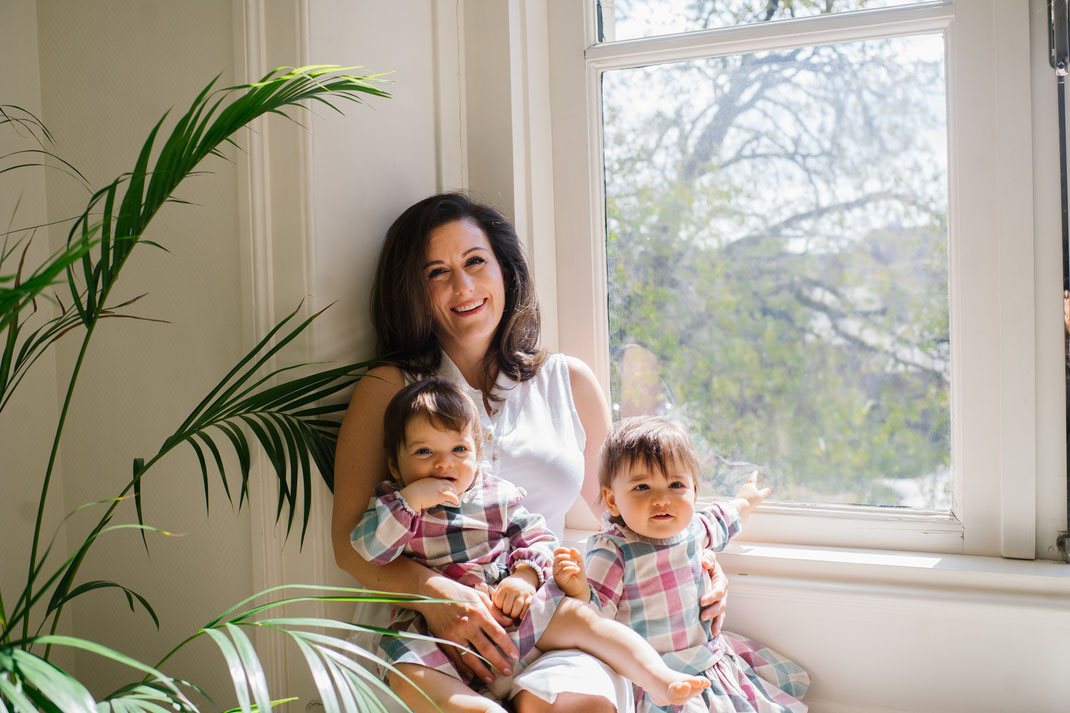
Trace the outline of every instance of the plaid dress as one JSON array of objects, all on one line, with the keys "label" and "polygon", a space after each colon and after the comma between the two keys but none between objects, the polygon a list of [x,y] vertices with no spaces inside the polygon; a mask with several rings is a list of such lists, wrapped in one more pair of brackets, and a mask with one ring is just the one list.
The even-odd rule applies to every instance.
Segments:
[{"label": "plaid dress", "polygon": [[[366,560],[380,564],[392,561],[402,554],[469,587],[481,583],[493,586],[525,563],[537,571],[541,585],[551,574],[553,553],[558,541],[546,527],[544,519],[521,506],[524,490],[491,475],[479,473],[472,486],[461,495],[459,506],[443,505],[416,512],[401,498],[397,484],[386,480],[377,486],[374,497],[350,537],[352,546]],[[562,595],[541,586],[523,619],[508,631],[521,656],[515,672],[540,654],[535,645],[551,619]],[[461,680],[460,674],[436,643],[422,639],[383,635],[379,642],[379,654],[391,663],[412,663],[439,670]],[[389,629],[431,636],[421,614],[398,607],[393,612]]]},{"label": "plaid dress", "polygon": [[809,684],[809,677],[800,667],[754,641],[724,635],[711,637],[710,622],[701,621],[699,601],[709,580],[701,565],[704,549],[720,551],[740,529],[740,517],[732,506],[717,504],[696,513],[690,525],[671,539],[644,538],[627,528],[604,519],[605,530],[588,541],[586,567],[593,600],[605,614],[631,626],[660,652],[670,669],[710,678],[711,686],[683,707],[657,707],[641,690],[637,690],[638,713],[658,711],[721,711],[771,713],[797,713],[807,710],[801,699]]}]

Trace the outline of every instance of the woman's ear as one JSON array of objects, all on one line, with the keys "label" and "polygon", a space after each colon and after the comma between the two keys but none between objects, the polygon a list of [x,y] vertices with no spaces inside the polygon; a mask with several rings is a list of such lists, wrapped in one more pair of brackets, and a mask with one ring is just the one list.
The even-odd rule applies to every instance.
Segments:
[{"label": "woman's ear", "polygon": [[620,517],[620,512],[615,502],[615,498],[612,490],[606,486],[601,487],[603,501],[605,502],[607,509],[613,517]]}]

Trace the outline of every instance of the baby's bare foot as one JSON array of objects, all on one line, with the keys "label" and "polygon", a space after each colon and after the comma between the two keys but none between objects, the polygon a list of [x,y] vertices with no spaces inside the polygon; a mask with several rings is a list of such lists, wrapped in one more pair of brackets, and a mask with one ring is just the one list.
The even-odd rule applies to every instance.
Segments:
[{"label": "baby's bare foot", "polygon": [[647,689],[652,701],[658,706],[674,705],[681,705],[691,698],[699,694],[703,690],[711,685],[707,678],[699,676],[693,676],[677,673],[673,680],[666,682],[664,687],[660,692],[652,689]]}]

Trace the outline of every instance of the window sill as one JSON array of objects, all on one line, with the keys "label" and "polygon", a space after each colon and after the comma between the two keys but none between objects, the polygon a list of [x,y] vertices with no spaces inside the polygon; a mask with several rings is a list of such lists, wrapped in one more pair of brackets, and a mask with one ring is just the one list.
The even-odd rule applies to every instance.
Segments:
[{"label": "window sill", "polygon": [[[1000,600],[1014,601],[1018,605],[1070,609],[1070,566],[1052,561],[1029,561],[970,555],[922,553],[890,550],[733,542],[718,557],[727,574],[740,585],[813,590],[834,590],[840,593],[889,593],[894,590],[902,594],[932,598]],[[568,529],[565,534],[565,544],[582,550],[592,531]]]}]

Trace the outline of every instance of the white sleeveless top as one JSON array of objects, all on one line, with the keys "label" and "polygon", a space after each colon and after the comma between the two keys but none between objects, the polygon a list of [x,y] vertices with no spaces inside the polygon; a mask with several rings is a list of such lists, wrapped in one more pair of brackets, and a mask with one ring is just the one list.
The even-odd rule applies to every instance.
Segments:
[{"label": "white sleeveless top", "polygon": [[[565,515],[579,495],[584,475],[584,450],[586,437],[573,401],[567,359],[561,354],[550,355],[535,377],[520,383],[505,375],[500,375],[491,394],[499,400],[489,400],[494,413],[486,413],[482,392],[468,384],[452,360],[444,353],[436,377],[453,382],[469,395],[478,407],[484,444],[481,468],[528,491],[523,504],[530,511],[544,516],[550,529],[560,539],[563,535]],[[406,373],[406,383],[412,383],[420,378]]]}]

